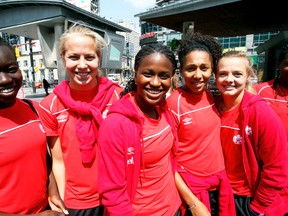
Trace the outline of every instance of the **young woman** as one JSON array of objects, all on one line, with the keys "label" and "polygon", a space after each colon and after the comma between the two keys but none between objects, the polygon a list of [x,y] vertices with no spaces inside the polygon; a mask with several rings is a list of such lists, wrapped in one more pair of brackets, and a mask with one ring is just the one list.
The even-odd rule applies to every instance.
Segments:
[{"label": "young woman", "polygon": [[[0,188],[0,216],[19,215],[31,214],[45,216],[64,216],[64,213],[48,210],[48,200],[47,181],[49,184],[49,189],[51,189],[51,183],[56,183],[47,180],[51,169],[47,170],[48,166],[47,161],[47,149],[45,133],[37,114],[38,103],[34,101],[25,101],[17,98],[17,94],[22,85],[22,75],[17,62],[14,49],[7,43],[0,38],[0,131]],[[58,207],[61,212],[65,209],[55,185],[56,193],[52,194],[52,190],[49,190],[50,200],[51,204]]]},{"label": "young woman", "polygon": [[216,84],[221,94],[217,102],[217,106],[221,116],[221,139],[224,155],[227,174],[232,186],[237,212],[237,216],[253,216],[257,215],[276,216],[282,216],[288,212],[288,153],[288,147],[285,129],[280,119],[268,104],[261,96],[250,93],[245,89],[249,89],[249,78],[253,73],[251,61],[244,52],[236,51],[227,51],[221,58],[218,63],[216,75]]},{"label": "young woman", "polygon": [[69,211],[70,216],[82,215],[83,216],[97,216],[103,214],[103,209],[98,192],[98,156],[97,152],[98,140],[98,129],[106,115],[111,104],[120,97],[119,93],[122,91],[121,87],[105,78],[99,77],[98,70],[101,60],[102,54],[102,50],[105,44],[104,40],[96,33],[82,25],[76,23],[61,35],[59,47],[61,57],[70,81],[64,81],[55,87],[54,91],[42,100],[40,104],[41,109],[40,114],[42,120],[48,137],[48,143],[51,149],[53,164],[53,170],[60,193]]},{"label": "young woman", "polygon": [[285,126],[287,135],[288,137],[288,48],[287,46],[283,48],[282,48],[279,54],[278,60],[278,64],[277,64],[279,71],[279,73],[275,79],[262,83],[253,86],[258,93],[260,95],[270,104],[273,109],[278,115],[282,121]]},{"label": "young woman", "polygon": [[102,196],[104,205],[107,209],[108,215],[113,216],[123,215],[128,216],[172,216],[180,214],[179,209],[181,202],[175,183],[174,173],[172,169],[172,160],[175,155],[176,147],[175,143],[177,138],[165,100],[163,100],[170,87],[172,76],[174,75],[177,64],[173,52],[166,46],[154,44],[156,45],[145,45],[137,54],[135,60],[135,80],[130,80],[126,86],[121,99],[113,104],[110,109],[107,117],[100,128],[99,139],[99,171],[101,174],[99,177],[99,191]]},{"label": "young woman", "polygon": [[[191,215],[208,215],[208,209],[211,215],[230,216],[235,215],[235,209],[233,199],[232,189],[226,174],[223,155],[220,138],[220,119],[214,103],[213,94],[206,88],[210,77],[214,71],[218,60],[222,52],[222,47],[214,37],[207,35],[203,35],[197,32],[192,34],[181,42],[178,54],[180,65],[180,72],[184,81],[184,85],[174,90],[167,100],[168,104],[172,111],[177,128],[179,141],[178,152],[178,166],[177,170],[184,182],[179,181],[178,187],[181,195],[184,201],[184,211],[186,216]],[[190,188],[181,190],[184,184]]]}]

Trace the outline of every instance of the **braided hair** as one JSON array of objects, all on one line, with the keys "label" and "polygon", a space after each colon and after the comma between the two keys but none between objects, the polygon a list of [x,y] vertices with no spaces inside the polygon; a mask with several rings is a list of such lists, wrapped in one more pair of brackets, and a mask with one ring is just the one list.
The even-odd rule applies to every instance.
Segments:
[{"label": "braided hair", "polygon": [[[145,57],[155,53],[159,53],[165,55],[170,61],[173,67],[173,76],[177,67],[177,62],[174,54],[172,50],[166,46],[161,44],[149,44],[144,46],[143,46],[137,54],[136,53],[134,68],[135,73],[137,73],[137,71],[139,68],[142,62]],[[132,77],[127,83],[124,89],[121,93],[121,97],[132,91],[136,91],[137,87],[135,83],[135,79]]]}]

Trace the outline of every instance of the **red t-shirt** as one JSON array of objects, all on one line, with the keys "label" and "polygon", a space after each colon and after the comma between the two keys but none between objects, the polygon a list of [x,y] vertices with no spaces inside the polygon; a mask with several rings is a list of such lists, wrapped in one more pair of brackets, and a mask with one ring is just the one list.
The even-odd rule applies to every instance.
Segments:
[{"label": "red t-shirt", "polygon": [[[137,105],[135,105],[141,115],[145,118],[145,122],[143,126],[143,140],[144,144],[143,163],[140,172],[137,190],[133,203],[134,214],[138,216],[143,216],[174,215],[181,205],[181,201],[176,187],[174,175],[172,171],[171,158],[171,153],[174,142],[174,140],[170,125],[169,125],[164,116],[160,116],[158,120],[154,120],[144,115]],[[135,104],[135,98],[130,100]]]},{"label": "red t-shirt", "polygon": [[231,184],[232,188],[234,194],[245,196],[251,196],[251,194],[249,186],[245,172],[242,157],[242,137],[240,133],[240,129],[239,125],[241,121],[239,114],[240,112],[239,110],[240,106],[239,104],[237,107],[230,111],[225,112],[221,112],[221,141],[224,154],[226,170],[228,178]]},{"label": "red t-shirt", "polygon": [[272,87],[273,81],[275,80],[270,80],[272,81],[265,82],[254,86],[255,89],[258,93],[260,95],[264,98],[277,114],[279,116],[283,123],[286,129],[287,135],[288,138],[288,102],[286,101],[288,98],[288,89],[283,87],[281,88],[283,92],[283,95],[279,88],[277,83],[277,90],[278,92],[277,97],[275,91]]},{"label": "red t-shirt", "polygon": [[205,91],[200,95],[192,95],[184,91],[180,87],[171,94],[167,100],[169,107],[171,108],[178,126],[178,136],[179,140],[178,151],[178,163],[184,168],[195,176],[206,177],[224,170],[224,161],[220,138],[220,128],[221,124],[217,109],[214,107],[213,96]]},{"label": "red t-shirt", "polygon": [[17,100],[16,104],[10,108],[0,109],[0,179],[0,212],[11,214],[35,214],[44,210],[48,204],[47,193],[47,179],[46,156],[47,149],[45,132],[37,116],[27,104],[21,100]]},{"label": "red t-shirt", "polygon": [[[98,192],[98,151],[96,150],[96,158],[92,164],[87,167],[82,164],[82,154],[80,150],[80,143],[77,138],[75,124],[76,116],[68,110],[54,93],[52,93],[44,98],[40,104],[42,108],[39,112],[45,128],[47,136],[59,136],[61,144],[63,158],[65,166],[65,176],[66,180],[64,198],[65,205],[69,208],[76,209],[83,209],[92,208],[100,205],[100,200]],[[88,91],[76,91],[71,90],[71,94],[74,99],[89,102],[91,102],[95,96],[95,89]],[[119,94],[114,93],[107,105],[105,110],[101,115],[105,117],[111,104],[118,99]]]}]

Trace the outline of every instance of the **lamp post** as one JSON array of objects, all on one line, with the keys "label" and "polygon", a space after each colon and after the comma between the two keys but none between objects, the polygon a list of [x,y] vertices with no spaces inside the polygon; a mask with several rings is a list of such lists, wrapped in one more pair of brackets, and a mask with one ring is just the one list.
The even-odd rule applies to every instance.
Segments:
[{"label": "lamp post", "polygon": [[29,38],[29,44],[30,54],[29,52],[30,58],[31,71],[32,75],[32,85],[33,93],[36,93],[35,80],[35,75],[34,64],[33,55],[32,44],[32,40],[33,39]]}]

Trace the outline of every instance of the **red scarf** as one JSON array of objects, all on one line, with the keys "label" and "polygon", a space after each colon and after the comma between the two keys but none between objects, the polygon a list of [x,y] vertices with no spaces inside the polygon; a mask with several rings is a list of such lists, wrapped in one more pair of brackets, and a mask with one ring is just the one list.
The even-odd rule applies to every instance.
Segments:
[{"label": "red scarf", "polygon": [[114,83],[103,77],[99,77],[97,80],[98,85],[96,90],[96,94],[92,102],[90,103],[83,101],[78,100],[74,100],[71,96],[70,88],[68,80],[63,81],[57,86],[55,87],[54,92],[59,98],[61,101],[70,111],[75,113],[77,117],[76,124],[76,132],[78,139],[80,143],[80,150],[82,153],[82,163],[86,164],[91,163],[95,159],[96,151],[94,147],[97,141],[98,137],[98,131],[101,124],[103,120],[102,113],[105,110],[106,106],[111,98],[117,84]]}]

